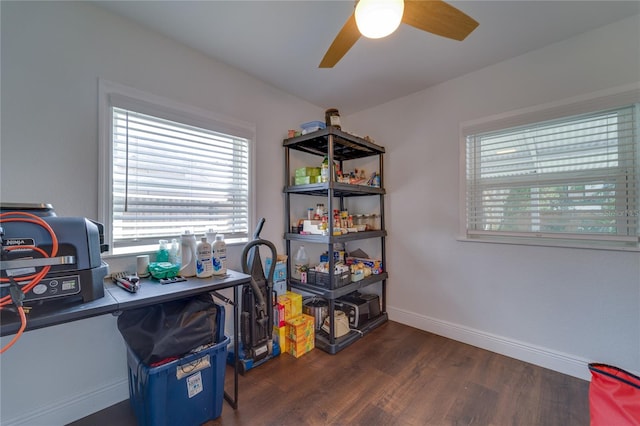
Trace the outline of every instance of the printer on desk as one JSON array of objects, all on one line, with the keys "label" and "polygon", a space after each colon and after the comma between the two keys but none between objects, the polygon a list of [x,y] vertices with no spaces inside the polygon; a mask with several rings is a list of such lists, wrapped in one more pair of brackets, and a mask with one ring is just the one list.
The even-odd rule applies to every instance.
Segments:
[{"label": "printer on desk", "polygon": [[[58,217],[53,210],[52,206],[47,204],[26,204],[4,203],[0,206],[0,227],[2,250],[0,273],[1,282],[0,294],[3,298],[9,293],[8,284],[10,275],[18,282],[23,291],[30,281],[24,278],[38,273],[45,266],[50,266],[49,272],[32,288],[25,293],[24,302],[67,299],[73,298],[86,303],[104,296],[103,280],[109,271],[108,265],[101,260],[101,253],[108,249],[103,240],[104,229],[102,224],[80,217]],[[49,230],[38,222],[43,220],[52,230],[59,245],[55,256],[48,257],[28,247],[32,245],[50,255],[55,244]]]}]

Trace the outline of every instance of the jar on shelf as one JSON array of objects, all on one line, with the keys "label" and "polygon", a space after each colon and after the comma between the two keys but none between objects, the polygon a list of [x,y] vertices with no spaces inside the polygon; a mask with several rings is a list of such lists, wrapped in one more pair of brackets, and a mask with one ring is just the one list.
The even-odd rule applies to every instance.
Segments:
[{"label": "jar on shelf", "polygon": [[325,110],[325,122],[326,126],[332,126],[338,129],[341,129],[340,115],[338,109],[332,108]]},{"label": "jar on shelf", "polygon": [[366,229],[366,231],[368,231],[372,230],[370,220],[370,215],[368,214],[365,214],[361,215],[361,221],[362,225],[364,225]]},{"label": "jar on shelf", "polygon": [[376,214],[371,214],[370,217],[371,229],[376,230],[380,230],[381,228],[380,215]]}]

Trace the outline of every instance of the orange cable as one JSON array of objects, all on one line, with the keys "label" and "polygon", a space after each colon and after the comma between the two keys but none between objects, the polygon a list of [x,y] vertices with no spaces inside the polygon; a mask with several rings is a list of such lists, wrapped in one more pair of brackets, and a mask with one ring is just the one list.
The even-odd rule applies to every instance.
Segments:
[{"label": "orange cable", "polygon": [[0,354],[2,354],[16,343],[17,341],[22,335],[26,327],[26,316],[23,307],[18,307],[18,311],[20,315],[21,323],[20,329],[18,331],[10,342],[0,350]]},{"label": "orange cable", "polygon": [[[12,246],[4,248],[8,251],[22,249],[27,249],[38,252],[45,257],[56,257],[58,250],[58,241],[55,233],[49,224],[40,217],[30,213],[24,212],[6,212],[0,214],[0,223],[7,222],[21,222],[32,223],[40,226],[46,229],[51,236],[52,244],[51,253],[47,253],[38,247],[34,246]],[[51,266],[44,266],[41,271],[31,275],[14,278],[15,281],[21,282],[30,280],[31,281],[20,289],[25,295],[44,278],[51,268]],[[16,343],[23,333],[26,328],[27,321],[25,312],[23,306],[17,306],[20,317],[21,324],[18,331],[10,342],[0,350],[0,354],[2,354]],[[0,298],[0,310],[5,306],[12,303],[11,295]],[[10,278],[0,278],[0,282],[8,282]]]}]

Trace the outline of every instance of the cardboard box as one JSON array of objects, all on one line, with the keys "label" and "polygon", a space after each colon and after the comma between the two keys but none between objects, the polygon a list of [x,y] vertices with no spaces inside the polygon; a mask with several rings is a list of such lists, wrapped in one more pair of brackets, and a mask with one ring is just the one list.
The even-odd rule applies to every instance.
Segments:
[{"label": "cardboard box", "polygon": [[321,235],[325,233],[325,229],[321,229],[322,227],[322,221],[318,220],[310,220],[306,219],[304,220],[303,221],[303,232],[306,233],[310,234]]},{"label": "cardboard box", "polygon": [[280,303],[276,303],[273,310],[274,316],[273,320],[274,324],[273,323],[274,327],[283,327],[286,325],[285,318],[285,307],[284,305]]},{"label": "cardboard box", "polygon": [[372,269],[372,274],[379,274],[383,272],[383,266],[381,260],[375,259],[371,259],[352,257],[347,257],[346,261],[347,265],[356,264],[361,263],[368,267]]},{"label": "cardboard box", "polygon": [[279,317],[279,325],[284,325],[288,319],[292,318],[291,315],[291,300],[286,294],[284,295],[277,296],[277,304],[282,306],[278,309],[282,312]]},{"label": "cardboard box", "polygon": [[320,176],[321,174],[321,168],[319,167],[303,167],[301,168],[297,168],[295,171],[295,177],[316,176]]},{"label": "cardboard box", "polygon": [[296,341],[286,338],[287,342],[286,344],[288,353],[296,358],[298,358],[314,349],[315,345],[315,342],[313,338]]},{"label": "cardboard box", "polygon": [[283,305],[284,309],[284,322],[288,321],[302,314],[302,295],[300,294],[288,291],[283,295],[277,295],[277,303]]},{"label": "cardboard box", "polygon": [[[277,343],[279,344],[281,354],[282,353],[286,353],[288,352],[286,336],[286,327],[284,326],[279,327],[275,326],[274,327],[273,329],[274,339],[277,339]],[[273,343],[276,344],[276,342]]]},{"label": "cardboard box", "polygon": [[309,176],[298,176],[294,177],[294,185],[299,185],[310,184],[311,182],[311,177]]},{"label": "cardboard box", "polygon": [[293,318],[298,316],[302,314],[302,295],[291,291],[286,291],[286,295],[291,301],[291,306],[290,317]]},{"label": "cardboard box", "polygon": [[[276,262],[273,279],[274,282],[282,281],[286,281],[287,277],[287,261],[288,255],[277,255]],[[265,261],[264,273],[267,275],[271,266],[272,261],[271,257],[267,257]]]},{"label": "cardboard box", "polygon": [[310,339],[315,339],[315,321],[314,317],[305,314],[301,314],[291,319],[286,321],[286,337],[293,341],[298,341]]},{"label": "cardboard box", "polygon": [[[345,263],[345,251],[343,250],[334,250],[334,261],[337,263]],[[329,261],[328,253],[322,253],[320,257],[320,262],[324,262],[328,263]]]},{"label": "cardboard box", "polygon": [[285,295],[286,293],[287,284],[286,281],[277,281],[273,283],[273,289],[276,294],[276,296]]},{"label": "cardboard box", "polygon": [[297,176],[293,178],[294,185],[301,185],[308,184],[321,183],[321,177],[319,176]]}]

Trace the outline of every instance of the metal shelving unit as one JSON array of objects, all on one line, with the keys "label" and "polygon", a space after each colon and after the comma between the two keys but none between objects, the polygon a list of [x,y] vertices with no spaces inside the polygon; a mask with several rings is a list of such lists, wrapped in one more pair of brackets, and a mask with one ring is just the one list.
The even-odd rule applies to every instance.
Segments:
[{"label": "metal shelving unit", "polygon": [[[288,257],[287,274],[289,287],[324,297],[329,302],[329,333],[320,330],[316,335],[316,346],[329,353],[334,354],[345,348],[388,320],[386,309],[386,281],[389,275],[386,271],[377,275],[372,275],[360,281],[351,283],[339,288],[333,288],[334,275],[330,273],[328,288],[301,282],[292,278],[291,272],[292,260],[291,240],[317,244],[326,244],[328,254],[334,253],[334,244],[373,238],[381,239],[381,259],[384,268],[386,264],[384,206],[383,156],[385,152],[384,148],[362,138],[349,134],[331,126],[312,133],[284,140],[285,156],[285,229],[286,253]],[[345,198],[374,196],[379,198],[380,218],[380,230],[352,233],[341,235],[333,235],[333,220],[328,220],[328,235],[304,235],[288,232],[291,228],[291,197],[297,194],[309,196],[325,197],[329,213],[333,211],[335,200],[338,199],[339,209],[343,211]],[[329,173],[329,182],[290,186],[292,174],[291,165],[291,151],[298,151],[323,157],[327,154],[330,165],[337,161],[342,171],[344,161],[374,156],[378,156],[378,168],[380,176],[380,187],[372,187],[335,182],[333,173]],[[335,327],[333,314],[335,307],[335,299],[376,283],[381,283],[381,315],[358,327],[358,331],[352,331],[340,338],[335,337]],[[333,256],[329,254],[329,270],[333,272],[335,260]]]}]

